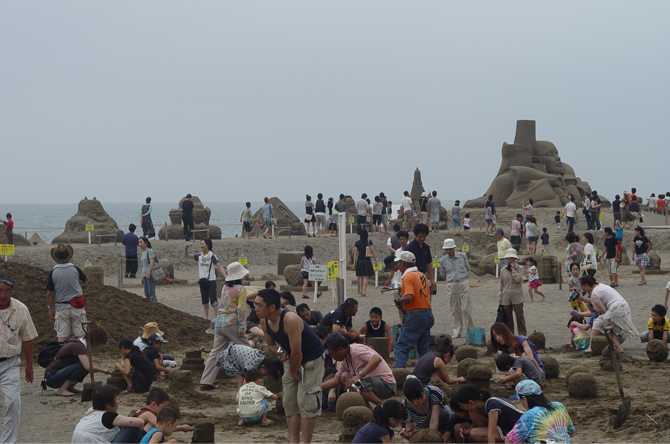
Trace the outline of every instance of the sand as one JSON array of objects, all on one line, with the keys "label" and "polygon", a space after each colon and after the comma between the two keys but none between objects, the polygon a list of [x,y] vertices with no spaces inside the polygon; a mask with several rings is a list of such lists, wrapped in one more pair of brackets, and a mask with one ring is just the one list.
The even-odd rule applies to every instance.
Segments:
[{"label": "sand", "polygon": [[[546,383],[545,392],[549,399],[565,403],[577,430],[574,440],[580,442],[647,442],[657,439],[670,425],[670,414],[660,407],[670,403],[668,376],[669,362],[649,363],[643,345],[633,337],[625,343],[622,378],[626,395],[633,398],[632,416],[620,430],[612,430],[613,410],[619,403],[614,373],[601,371],[596,357],[587,357],[564,347],[570,333],[565,326],[568,319],[567,284],[560,291],[557,284],[545,284],[541,289],[547,296],[546,302],[525,303],[528,334],[535,330],[544,332],[548,349],[539,353],[553,356],[561,365],[561,376]],[[233,380],[223,380],[218,390],[204,394],[198,392],[178,400],[186,422],[215,421],[217,442],[284,442],[288,441],[285,419],[274,412],[269,415],[276,422],[271,428],[237,427],[234,402],[235,386]],[[36,366],[36,381],[32,386],[22,382],[23,416],[19,439],[34,442],[69,442],[73,428],[89,406],[74,399],[64,399],[48,395],[40,396],[39,382],[43,370]],[[262,285],[261,276],[268,273],[276,273],[277,253],[281,251],[302,250],[306,244],[312,245],[319,263],[337,259],[337,240],[333,238],[318,239],[302,237],[276,239],[227,239],[214,241],[214,252],[230,261],[242,254],[249,256],[249,268],[255,285]],[[183,242],[155,241],[154,249],[160,259],[174,263],[176,279],[187,279],[186,284],[158,286],[157,296],[160,303],[195,316],[202,316],[195,263],[183,258]],[[651,306],[662,301],[670,275],[647,275],[647,286],[638,287],[639,276],[633,273],[637,266],[620,267],[620,293],[630,302],[634,324],[641,330],[645,329]],[[486,328],[487,340],[497,305],[498,282],[492,275],[477,276],[470,274],[476,327]],[[363,325],[370,307],[379,306],[384,310],[384,319],[394,325],[398,321],[389,296],[380,294],[372,279],[367,298],[357,297],[353,271],[347,273],[348,295],[359,300],[359,314],[353,319],[356,327]],[[565,371],[577,365],[584,365],[598,380],[598,398],[587,402],[569,399],[564,379]],[[74,263],[81,266],[86,259],[109,270],[116,270],[123,255],[123,246],[75,245]],[[444,283],[440,282],[432,304],[436,322],[433,333],[451,333],[452,323]],[[54,265],[49,254],[51,246],[20,247],[11,261],[48,269]],[[319,442],[334,442],[341,431],[341,424],[332,413],[325,413],[317,420],[315,436]],[[556,210],[536,210],[540,217],[539,227],[548,226],[551,237],[551,252],[563,260],[566,243],[555,232],[552,217]],[[179,344],[179,333],[173,336],[165,351],[175,353],[180,363],[185,350],[193,348],[201,337],[203,346],[211,346],[211,337],[198,332],[189,336],[187,348]],[[663,262],[661,267],[667,269],[670,259],[670,247],[666,230],[649,230],[648,234]],[[481,233],[475,218],[470,243],[472,253],[481,253],[486,244],[495,241]],[[142,405],[144,396],[132,394],[121,397],[121,414]],[[325,312],[333,308],[332,293],[328,290],[312,307]],[[379,259],[385,255],[386,235],[371,235]],[[139,280],[126,280],[123,284],[123,290],[142,296],[143,292]],[[127,336],[134,337],[145,319],[126,319]],[[447,233],[431,233],[427,240],[435,253],[441,244]],[[113,349],[99,355],[99,361],[110,368],[114,360]],[[500,219],[508,220],[519,211],[502,208]],[[502,390],[499,384],[491,382],[494,394],[509,396],[512,392]],[[173,436],[180,442],[190,442],[191,433],[178,433]],[[39,332],[42,337],[54,338],[54,331],[43,326]],[[117,274],[107,274],[105,284],[117,285]],[[662,220],[644,215],[646,224],[661,225]],[[52,418],[48,431],[35,418]],[[624,243],[631,249],[632,233],[627,231]],[[39,294],[46,282],[37,282],[33,290]],[[449,365],[450,374],[456,375],[456,361]],[[596,233],[596,245],[602,245],[602,233]],[[595,276],[607,282],[603,269]],[[351,247],[357,236],[348,236],[348,243]],[[155,385],[168,388],[165,380]],[[485,356],[485,348],[480,348],[479,357]],[[455,339],[457,345],[465,343],[464,339]],[[96,317],[104,319],[105,314],[95,313]],[[459,246],[462,237],[454,237]]]}]

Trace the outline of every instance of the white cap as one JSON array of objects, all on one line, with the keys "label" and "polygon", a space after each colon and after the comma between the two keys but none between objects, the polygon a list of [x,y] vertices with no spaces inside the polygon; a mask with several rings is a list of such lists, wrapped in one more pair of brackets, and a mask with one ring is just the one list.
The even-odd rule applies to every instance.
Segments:
[{"label": "white cap", "polygon": [[407,251],[403,251],[400,255],[400,261],[401,261],[409,263],[415,263],[416,261],[415,255],[411,252]]}]

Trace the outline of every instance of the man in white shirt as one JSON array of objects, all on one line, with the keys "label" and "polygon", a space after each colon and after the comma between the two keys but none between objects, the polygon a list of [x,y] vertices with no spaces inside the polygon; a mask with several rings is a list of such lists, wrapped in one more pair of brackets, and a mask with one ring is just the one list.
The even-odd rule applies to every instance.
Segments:
[{"label": "man in white shirt", "polygon": [[573,229],[575,222],[575,215],[576,209],[575,200],[574,196],[571,196],[569,201],[565,206],[566,217],[568,221],[568,231],[573,231]]},{"label": "man in white shirt", "polygon": [[412,228],[413,214],[413,207],[412,200],[410,196],[408,191],[404,191],[404,197],[401,203],[403,211],[404,217],[403,227],[405,230],[409,230]]}]

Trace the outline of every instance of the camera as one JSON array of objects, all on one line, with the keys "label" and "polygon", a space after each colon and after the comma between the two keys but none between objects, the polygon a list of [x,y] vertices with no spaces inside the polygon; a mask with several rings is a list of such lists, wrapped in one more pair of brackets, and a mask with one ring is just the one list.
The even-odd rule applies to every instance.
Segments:
[{"label": "camera", "polygon": [[569,296],[567,300],[569,301],[567,302],[572,302],[576,300],[580,295],[580,294],[577,290],[573,290],[573,291]]}]

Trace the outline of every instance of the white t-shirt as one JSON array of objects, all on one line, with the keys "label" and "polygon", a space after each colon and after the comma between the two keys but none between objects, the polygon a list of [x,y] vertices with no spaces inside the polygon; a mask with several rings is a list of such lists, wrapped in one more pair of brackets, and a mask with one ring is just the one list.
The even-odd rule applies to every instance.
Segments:
[{"label": "white t-shirt", "polygon": [[401,203],[403,208],[403,211],[411,211],[413,210],[412,205],[412,199],[408,196],[407,196],[403,198]]},{"label": "white t-shirt", "polygon": [[359,199],[361,200],[357,201],[356,206],[358,216],[366,216],[368,213],[368,204],[366,200],[362,199]]},{"label": "white t-shirt", "polygon": [[614,289],[607,285],[599,284],[593,289],[592,294],[592,299],[594,303],[600,301],[608,311],[613,307],[618,304],[622,302],[626,302],[624,298]]},{"label": "white t-shirt", "polygon": [[[400,287],[402,283],[402,272],[399,270],[394,273],[394,274],[391,281],[391,285],[396,288]],[[402,247],[401,247],[396,250],[395,254],[396,258],[400,258],[400,255],[403,251]]]},{"label": "white t-shirt", "polygon": [[3,320],[7,320],[9,313],[9,308],[8,308],[4,310],[0,310],[0,316],[1,316]]},{"label": "white t-shirt", "polygon": [[137,346],[141,351],[148,347],[147,343],[143,341],[141,336],[137,336],[139,337],[135,339],[133,343],[133,345]]},{"label": "white t-shirt", "polygon": [[583,250],[585,254],[585,257],[588,257],[592,262],[592,266],[594,270],[597,270],[597,258],[594,246],[592,244],[588,243],[587,243],[584,248]]},{"label": "white t-shirt", "polygon": [[250,418],[258,415],[262,412],[262,407],[261,403],[263,399],[268,398],[274,394],[265,387],[252,382],[242,385],[237,395],[238,402],[237,413],[242,418]]},{"label": "white t-shirt", "polygon": [[670,291],[670,280],[666,286],[666,289]]},{"label": "white t-shirt", "polygon": [[199,279],[206,278],[211,281],[216,281],[216,265],[219,261],[216,255],[212,254],[209,259],[205,258],[201,253],[197,253],[192,256],[194,256],[194,260],[198,263]]},{"label": "white t-shirt", "polygon": [[569,217],[573,217],[575,216],[576,206],[573,202],[568,202],[565,206],[566,216]]}]

